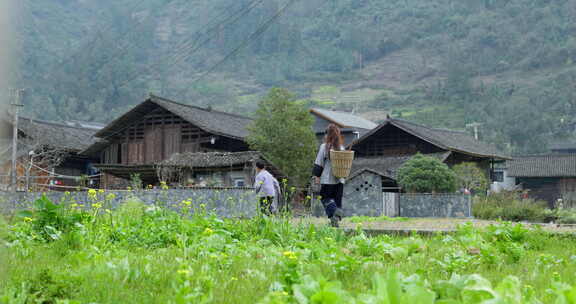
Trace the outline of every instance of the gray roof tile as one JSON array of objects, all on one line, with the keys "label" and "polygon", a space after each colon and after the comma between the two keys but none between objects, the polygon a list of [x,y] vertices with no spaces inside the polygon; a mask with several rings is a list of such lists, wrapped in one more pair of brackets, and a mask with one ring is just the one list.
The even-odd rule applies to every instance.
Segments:
[{"label": "gray roof tile", "polygon": [[550,155],[532,156],[518,157],[507,162],[509,170],[508,175],[515,177],[576,177],[576,154],[566,154],[562,155]]},{"label": "gray roof tile", "polygon": [[316,108],[311,109],[311,113],[315,115],[319,115],[321,117],[339,125],[344,128],[353,128],[368,129],[372,129],[378,126],[377,124],[371,121],[364,118],[351,113],[338,111],[333,111],[324,109]]},{"label": "gray roof tile", "polygon": [[159,106],[179,116],[183,119],[200,128],[207,132],[236,139],[244,139],[248,134],[247,126],[253,121],[250,118],[209,109],[175,102],[167,99],[151,95],[148,99],[109,124],[95,135],[99,137],[105,138],[132,124],[134,120],[146,114],[149,110],[155,106]]},{"label": "gray roof tile", "polygon": [[372,130],[359,139],[358,143],[364,141],[374,134],[383,127],[390,124],[395,126],[409,133],[441,148],[446,150],[468,154],[483,157],[489,157],[501,159],[509,159],[494,146],[490,144],[481,142],[464,132],[444,129],[438,129],[432,128],[404,120],[392,118],[389,118],[378,127]]}]

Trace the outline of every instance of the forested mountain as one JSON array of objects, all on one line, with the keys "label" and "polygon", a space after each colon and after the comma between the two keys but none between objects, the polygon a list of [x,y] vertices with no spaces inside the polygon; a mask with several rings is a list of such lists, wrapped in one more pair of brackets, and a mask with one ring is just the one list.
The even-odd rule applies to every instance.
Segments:
[{"label": "forested mountain", "polygon": [[39,1],[21,1],[19,34],[21,38],[19,84],[27,88],[25,112],[38,118],[107,121],[138,102],[149,92],[178,100],[249,114],[254,110],[259,97],[271,87],[280,86],[289,88],[311,104],[344,109],[354,109],[376,120],[384,118],[380,113],[390,112],[395,116],[440,127],[464,129],[467,123],[479,122],[481,138],[496,143],[514,154],[543,152],[551,141],[574,138],[576,120],[576,0],[217,0],[61,0]]}]

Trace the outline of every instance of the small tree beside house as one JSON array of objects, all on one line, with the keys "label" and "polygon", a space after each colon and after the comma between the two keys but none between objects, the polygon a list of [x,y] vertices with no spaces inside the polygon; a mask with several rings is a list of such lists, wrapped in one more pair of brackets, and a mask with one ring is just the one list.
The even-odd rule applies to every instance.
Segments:
[{"label": "small tree beside house", "polygon": [[450,193],[456,191],[457,185],[456,174],[445,164],[435,158],[417,154],[405,163],[398,171],[398,182],[405,191],[411,193]]},{"label": "small tree beside house", "polygon": [[313,163],[317,144],[315,135],[312,130],[313,118],[305,107],[296,102],[293,95],[285,89],[273,88],[260,102],[257,110],[255,119],[248,129],[250,133],[247,139],[251,149],[261,152],[264,156],[289,178],[292,186],[304,186],[310,177],[311,167]]},{"label": "small tree beside house", "polygon": [[454,166],[453,169],[456,175],[457,181],[460,188],[467,189],[478,193],[483,192],[487,190],[489,184],[488,179],[485,173],[474,163],[466,162]]}]

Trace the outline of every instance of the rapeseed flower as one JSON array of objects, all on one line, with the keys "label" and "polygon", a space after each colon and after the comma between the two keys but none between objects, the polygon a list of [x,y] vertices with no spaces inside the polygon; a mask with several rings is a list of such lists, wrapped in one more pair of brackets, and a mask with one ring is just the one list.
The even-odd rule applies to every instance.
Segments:
[{"label": "rapeseed flower", "polygon": [[117,196],[113,193],[109,193],[106,197],[107,200],[114,200],[116,197]]},{"label": "rapeseed flower", "polygon": [[24,221],[27,222],[31,222],[34,220],[32,218],[28,217],[24,217]]},{"label": "rapeseed flower", "polygon": [[295,253],[291,251],[285,251],[284,250],[283,255],[289,259],[293,260],[297,259],[297,257]]},{"label": "rapeseed flower", "polygon": [[102,207],[102,204],[98,203],[95,203],[91,206],[95,209],[98,209]]},{"label": "rapeseed flower", "polygon": [[89,189],[88,191],[88,195],[92,197],[95,197],[97,195],[97,191],[94,189]]},{"label": "rapeseed flower", "polygon": [[204,230],[204,234],[206,235],[210,235],[214,233],[214,231],[208,227]]}]

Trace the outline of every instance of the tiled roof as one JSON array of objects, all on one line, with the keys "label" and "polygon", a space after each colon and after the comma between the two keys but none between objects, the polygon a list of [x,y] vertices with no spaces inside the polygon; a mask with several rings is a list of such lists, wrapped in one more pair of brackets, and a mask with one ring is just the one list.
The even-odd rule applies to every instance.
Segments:
[{"label": "tiled roof", "polygon": [[404,120],[392,118],[389,118],[379,126],[369,132],[359,139],[358,143],[365,141],[385,126],[390,125],[395,126],[440,148],[451,151],[458,152],[481,157],[490,157],[500,159],[510,159],[502,153],[498,149],[491,144],[480,142],[465,132],[443,129],[438,129],[432,128]]},{"label": "tiled roof", "polygon": [[76,152],[83,150],[94,143],[96,139],[92,136],[99,130],[93,127],[89,128],[80,127],[64,123],[47,121],[33,119],[20,117],[18,123],[19,130],[27,136],[33,137],[32,141],[39,144],[51,146],[51,147],[64,149]]},{"label": "tiled roof", "polygon": [[[398,170],[403,164],[415,155],[405,155],[407,156],[383,157],[370,157],[354,159],[352,166],[350,178],[351,178],[363,171],[367,170],[389,178],[395,179]],[[450,154],[450,152],[426,154],[424,155],[437,158],[442,161],[446,160]]]},{"label": "tiled roof", "polygon": [[316,108],[314,108],[309,111],[314,115],[317,115],[338,125],[342,128],[355,128],[366,129],[370,130],[378,126],[377,124],[371,121],[351,113],[338,111],[334,111]]},{"label": "tiled roof", "polygon": [[248,151],[246,152],[216,152],[194,153],[183,153],[175,154],[168,159],[160,162],[160,165],[171,166],[195,168],[225,167],[248,163],[262,159],[260,152]]},{"label": "tiled roof", "polygon": [[550,155],[532,156],[518,157],[507,162],[509,170],[508,175],[515,177],[576,177],[576,154],[566,154],[562,155]]},{"label": "tiled roof", "polygon": [[253,121],[250,118],[209,109],[175,102],[161,97],[151,95],[148,99],[112,122],[96,134],[96,136],[104,138],[112,135],[133,123],[134,120],[146,114],[152,107],[159,106],[169,111],[205,131],[216,135],[220,135],[236,139],[244,139],[248,134],[247,126]]},{"label": "tiled roof", "polygon": [[556,143],[551,145],[550,149],[554,151],[555,150],[560,150],[558,151],[565,150],[576,150],[576,143],[567,142],[564,142],[560,143]]}]

